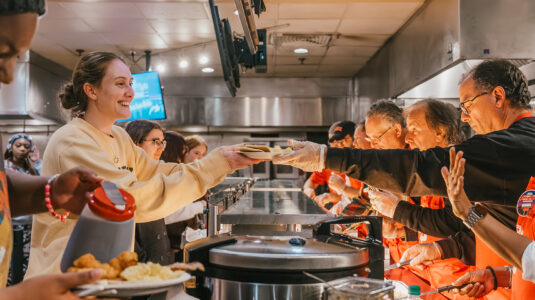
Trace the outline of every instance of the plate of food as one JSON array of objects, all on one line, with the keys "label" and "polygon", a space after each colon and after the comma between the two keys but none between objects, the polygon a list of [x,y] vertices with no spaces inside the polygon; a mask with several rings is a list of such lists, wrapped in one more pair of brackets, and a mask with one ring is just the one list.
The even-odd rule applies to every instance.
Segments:
[{"label": "plate of food", "polygon": [[285,148],[281,148],[281,147],[277,145],[274,147],[269,147],[265,145],[248,145],[244,144],[238,148],[238,153],[239,153],[253,159],[260,159],[271,160],[275,156],[280,154],[284,154],[291,153],[293,150],[289,147]]},{"label": "plate of food", "polygon": [[201,263],[183,264],[175,264],[167,266],[149,262],[147,263],[141,263],[137,262],[137,254],[134,252],[123,252],[117,257],[112,259],[107,263],[102,263],[95,259],[92,254],[86,254],[74,261],[73,267],[69,268],[67,272],[77,272],[95,268],[99,268],[103,270],[102,278],[94,283],[79,286],[73,292],[81,297],[93,296],[128,297],[155,294],[166,291],[173,287],[177,287],[182,283],[190,279],[191,275],[185,272],[199,269],[203,272],[204,268]]}]

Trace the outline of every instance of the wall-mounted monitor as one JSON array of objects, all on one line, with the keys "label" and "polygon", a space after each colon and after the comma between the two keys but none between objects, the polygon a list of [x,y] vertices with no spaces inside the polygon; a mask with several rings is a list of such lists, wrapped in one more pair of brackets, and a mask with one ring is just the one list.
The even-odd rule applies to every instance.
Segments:
[{"label": "wall-mounted monitor", "polygon": [[155,71],[146,72],[133,74],[133,87],[135,94],[134,98],[130,105],[131,117],[128,119],[117,120],[120,122],[142,119],[158,120],[165,119],[166,115],[161,86],[158,73]]}]

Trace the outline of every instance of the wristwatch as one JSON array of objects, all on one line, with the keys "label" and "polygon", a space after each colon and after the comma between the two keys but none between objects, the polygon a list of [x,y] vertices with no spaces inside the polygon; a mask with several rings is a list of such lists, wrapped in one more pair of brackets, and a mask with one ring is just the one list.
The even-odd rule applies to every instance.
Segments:
[{"label": "wristwatch", "polygon": [[463,222],[467,227],[471,228],[480,220],[487,215],[488,211],[485,207],[479,204],[475,204],[477,205],[472,206],[469,213],[466,218]]}]

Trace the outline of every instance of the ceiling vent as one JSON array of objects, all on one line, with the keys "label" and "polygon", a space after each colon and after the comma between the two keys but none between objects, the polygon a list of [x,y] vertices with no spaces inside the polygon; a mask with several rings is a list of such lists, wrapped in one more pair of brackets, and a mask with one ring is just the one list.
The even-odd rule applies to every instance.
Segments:
[{"label": "ceiling vent", "polygon": [[273,33],[269,35],[269,43],[277,48],[283,46],[289,46],[293,44],[311,44],[317,46],[328,46],[333,39],[333,34],[308,34],[286,33]]}]

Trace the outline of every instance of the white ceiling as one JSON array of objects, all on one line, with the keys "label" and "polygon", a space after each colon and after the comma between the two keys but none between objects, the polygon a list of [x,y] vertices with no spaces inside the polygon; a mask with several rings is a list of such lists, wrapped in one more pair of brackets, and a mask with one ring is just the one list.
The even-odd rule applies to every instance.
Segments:
[{"label": "white ceiling", "polygon": [[[144,50],[153,50],[152,66],[165,65],[167,70],[161,75],[195,76],[199,75],[220,76],[220,64],[209,7],[207,0],[152,0],[109,1],[97,0],[66,0],[62,1],[48,0],[48,13],[40,20],[38,31],[32,45],[32,50],[69,68],[73,68],[78,59],[75,49],[110,51],[117,52],[129,58],[130,50],[136,50],[137,65],[132,62],[133,72],[144,70],[145,61],[142,57]],[[391,35],[397,31],[422,4],[424,0],[265,0],[267,10],[256,19],[257,28],[271,28],[267,34],[335,34],[329,43],[321,46],[306,42],[293,42],[280,45],[268,45],[268,73],[264,75],[255,74],[251,69],[246,74],[252,76],[275,76],[279,77],[298,76],[333,76],[342,77],[354,75]],[[229,18],[232,30],[237,34],[243,33],[239,18],[234,14],[235,4],[233,0],[216,0],[221,18]],[[207,65],[217,70],[209,75],[202,73],[198,60],[201,53],[209,58]],[[188,69],[180,69],[177,62],[182,59],[190,61]],[[309,50],[309,54],[294,54],[293,49],[303,47]],[[298,60],[305,57],[303,64]]]}]

